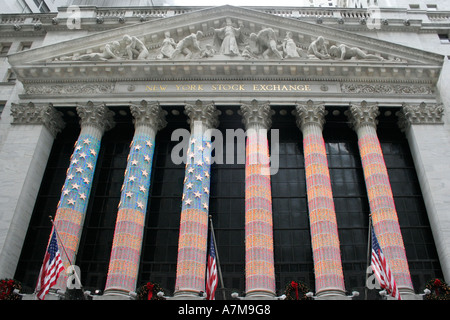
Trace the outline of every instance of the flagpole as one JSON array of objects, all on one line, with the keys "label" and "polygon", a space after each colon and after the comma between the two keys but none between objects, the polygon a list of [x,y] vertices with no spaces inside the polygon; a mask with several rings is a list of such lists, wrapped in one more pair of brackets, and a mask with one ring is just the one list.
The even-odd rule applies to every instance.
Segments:
[{"label": "flagpole", "polygon": [[65,247],[60,237],[56,227],[53,220],[52,216],[49,216],[49,218],[51,222],[56,234],[60,244],[61,244],[62,247],[65,255],[70,265],[72,265],[71,259],[69,257],[65,249]]},{"label": "flagpole", "polygon": [[220,263],[215,237],[214,230],[212,222],[212,217],[213,216],[209,215],[210,224],[211,232],[212,237],[215,251],[216,256],[218,273],[222,291],[224,300],[226,300],[226,295],[224,289],[225,289],[224,285],[223,280]]},{"label": "flagpole", "polygon": [[[63,249],[65,255],[68,261],[71,266],[73,265],[66,251],[64,244],[61,239],[58,232],[53,220],[52,216],[49,216],[50,220],[52,224],[58,239]],[[76,279],[80,285],[81,289],[83,288],[81,281],[75,269],[73,269],[73,274],[75,275]]]},{"label": "flagpole", "polygon": [[369,268],[371,259],[371,234],[372,222],[371,215],[373,214],[369,214],[369,219],[368,236],[367,255],[367,266],[366,270],[365,289],[365,300],[368,300],[368,283],[367,285],[368,278],[368,274],[367,269]]}]

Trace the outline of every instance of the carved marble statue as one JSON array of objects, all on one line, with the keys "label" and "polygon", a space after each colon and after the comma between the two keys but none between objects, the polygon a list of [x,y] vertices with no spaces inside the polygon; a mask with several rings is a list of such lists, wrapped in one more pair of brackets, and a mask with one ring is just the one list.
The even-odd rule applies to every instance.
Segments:
[{"label": "carved marble statue", "polygon": [[306,56],[301,48],[298,48],[296,44],[292,38],[292,32],[287,32],[285,39],[283,41],[283,47],[284,57],[287,58],[305,58],[308,56]]},{"label": "carved marble statue", "polygon": [[216,53],[215,50],[211,44],[206,44],[206,49],[204,49],[201,53],[200,57],[203,58],[213,57],[215,54]]},{"label": "carved marble statue", "polygon": [[246,59],[258,59],[257,55],[256,54],[252,52],[251,47],[248,45],[247,45],[242,52],[241,56],[245,58]]},{"label": "carved marble statue", "polygon": [[384,60],[382,57],[371,54],[367,54],[363,51],[360,49],[356,47],[350,47],[344,44],[339,44],[341,45],[335,46],[336,45],[331,46],[329,51],[331,56],[340,60],[357,59],[364,59],[377,60],[381,61]]},{"label": "carved marble statue", "polygon": [[321,59],[327,59],[331,58],[326,47],[324,38],[320,35],[318,38],[311,43],[309,47],[307,52],[309,56],[313,58],[315,57]]},{"label": "carved marble statue", "polygon": [[172,55],[172,59],[176,58],[176,56],[180,53],[184,54],[186,59],[190,59],[195,52],[201,52],[202,50],[200,46],[199,39],[199,38],[203,37],[203,32],[201,31],[197,31],[196,33],[192,33],[188,36],[187,36],[180,41],[178,43]]},{"label": "carved marble statue", "polygon": [[262,54],[263,58],[269,59],[272,54],[279,59],[283,59],[282,53],[278,50],[277,45],[277,41],[275,33],[272,28],[266,28],[261,30],[256,34],[252,33],[250,36],[250,41],[249,46],[252,53],[255,53],[255,48],[257,51],[257,53]]},{"label": "carved marble statue", "polygon": [[75,54],[71,56],[62,56],[54,60],[65,61],[105,61],[111,59],[116,59],[121,60],[120,46],[121,48],[119,41],[115,41],[105,45],[105,46],[100,53],[79,54]]},{"label": "carved marble statue", "polygon": [[218,52],[224,55],[234,56],[240,54],[238,44],[238,40],[241,36],[241,31],[244,25],[241,25],[237,28],[233,27],[231,20],[227,19],[225,27],[218,29],[212,28],[214,32],[214,44],[219,51]]},{"label": "carved marble statue", "polygon": [[160,51],[161,52],[157,55],[157,59],[170,58],[168,59],[172,58],[172,56],[175,50],[176,44],[174,40],[170,37],[170,33],[166,32],[165,35],[165,40],[164,38]]},{"label": "carved marble statue", "polygon": [[143,60],[148,58],[149,56],[149,52],[147,48],[141,40],[134,36],[124,35],[123,39],[126,45],[125,49],[127,53],[129,59],[132,60],[135,58],[138,60]]}]

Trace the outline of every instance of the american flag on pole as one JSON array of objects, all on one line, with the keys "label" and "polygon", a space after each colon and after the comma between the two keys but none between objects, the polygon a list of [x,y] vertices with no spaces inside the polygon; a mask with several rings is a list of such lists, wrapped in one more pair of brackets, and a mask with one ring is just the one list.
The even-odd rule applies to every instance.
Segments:
[{"label": "american flag on pole", "polygon": [[58,247],[56,236],[56,232],[57,231],[53,230],[50,242],[49,242],[46,253],[44,257],[44,261],[41,269],[37,284],[36,291],[36,295],[39,300],[43,300],[51,287],[56,284],[59,275],[64,269],[60,254]]},{"label": "american flag on pole", "polygon": [[385,257],[379,244],[373,228],[372,229],[372,256],[371,254],[372,269],[380,284],[381,288],[385,289],[390,295],[398,300],[402,300],[395,281]]},{"label": "american flag on pole", "polygon": [[207,265],[206,293],[207,295],[206,300],[215,300],[215,293],[218,283],[218,278],[216,260],[216,255],[214,241],[213,234],[211,231],[209,250]]}]

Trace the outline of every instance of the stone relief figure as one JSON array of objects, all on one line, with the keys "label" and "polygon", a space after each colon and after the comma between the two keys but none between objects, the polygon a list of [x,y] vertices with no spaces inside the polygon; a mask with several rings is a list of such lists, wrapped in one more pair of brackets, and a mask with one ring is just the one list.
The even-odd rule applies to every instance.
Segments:
[{"label": "stone relief figure", "polygon": [[243,51],[242,52],[241,56],[245,58],[246,59],[258,59],[257,55],[253,53],[250,46],[248,45],[246,46],[245,46]]},{"label": "stone relief figure", "polygon": [[380,61],[385,60],[382,57],[371,54],[367,54],[363,51],[360,49],[356,47],[350,47],[344,44],[342,44],[335,46],[336,45],[331,46],[329,51],[331,56],[331,57],[336,58],[340,60],[359,59],[379,60]]},{"label": "stone relief figure", "polygon": [[271,28],[265,28],[261,30],[256,34],[252,33],[250,36],[250,41],[249,46],[253,53],[256,46],[258,54],[262,54],[263,58],[268,59],[273,55],[279,59],[283,59],[282,53],[278,50],[277,45],[277,41],[275,31]]},{"label": "stone relief figure", "polygon": [[215,54],[216,53],[215,50],[211,44],[206,44],[206,49],[204,49],[201,53],[200,57],[203,58],[213,57]]},{"label": "stone relief figure", "polygon": [[170,37],[170,33],[166,32],[165,35],[165,39],[164,39],[159,53],[156,58],[159,60],[165,58],[172,58],[172,56],[175,50],[176,44],[176,42]]},{"label": "stone relief figure", "polygon": [[117,41],[113,41],[113,42],[106,44],[100,53],[79,54],[75,54],[71,56],[62,56],[54,60],[65,61],[105,61],[111,59],[116,59],[121,60],[120,47],[120,43]]},{"label": "stone relief figure", "polygon": [[134,59],[141,60],[147,59],[149,56],[149,52],[147,48],[141,40],[134,36],[125,35],[123,38],[124,43],[125,41],[126,47],[125,49],[126,51],[129,59],[132,60]]},{"label": "stone relief figure", "polygon": [[180,53],[184,54],[186,59],[190,59],[194,53],[198,52],[202,52],[201,46],[200,48],[199,38],[203,37],[203,33],[202,31],[198,31],[195,33],[193,33],[179,41],[172,55],[172,59],[176,58],[176,56]]},{"label": "stone relief figure", "polygon": [[330,58],[330,56],[326,47],[324,37],[320,36],[310,44],[307,52],[308,54],[311,58],[328,59]]},{"label": "stone relief figure", "polygon": [[283,41],[283,47],[284,57],[287,58],[307,58],[302,49],[297,47],[292,37],[292,32],[287,32],[285,39]]},{"label": "stone relief figure", "polygon": [[220,48],[218,52],[221,54],[231,56],[235,56],[240,54],[238,44],[238,40],[241,36],[241,31],[244,25],[241,25],[237,28],[233,27],[231,20],[227,18],[226,22],[226,26],[222,28],[218,29],[211,28],[214,32],[214,44],[216,48]]}]

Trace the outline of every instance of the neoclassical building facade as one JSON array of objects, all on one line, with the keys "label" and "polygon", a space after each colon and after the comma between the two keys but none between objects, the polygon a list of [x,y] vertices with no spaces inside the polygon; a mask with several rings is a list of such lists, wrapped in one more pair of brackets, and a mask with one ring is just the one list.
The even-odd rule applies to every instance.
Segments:
[{"label": "neoclassical building facade", "polygon": [[[221,272],[220,296],[230,300],[233,291],[245,299],[278,299],[291,281],[304,281],[316,299],[381,299],[369,266],[369,223],[373,226],[403,299],[422,299],[426,282],[435,278],[450,279],[450,220],[448,213],[450,134],[448,122],[449,94],[446,90],[449,48],[445,47],[445,12],[425,13],[399,9],[382,9],[382,19],[375,21],[366,9],[262,9],[228,6],[205,8],[82,8],[75,14],[63,8],[56,14],[2,17],[2,45],[17,35],[29,40],[31,31],[39,34],[38,44],[26,50],[8,54],[4,61],[16,82],[3,90],[5,101],[0,126],[0,186],[1,190],[0,251],[0,277],[19,279],[32,294],[54,220],[64,266],[77,265],[83,287],[98,292],[96,299],[129,299],[144,282],[158,282],[169,299],[201,299],[205,288],[207,254],[211,223],[214,227]],[[67,291],[69,274],[62,274],[55,290]]]}]

